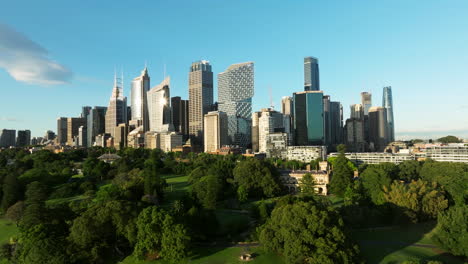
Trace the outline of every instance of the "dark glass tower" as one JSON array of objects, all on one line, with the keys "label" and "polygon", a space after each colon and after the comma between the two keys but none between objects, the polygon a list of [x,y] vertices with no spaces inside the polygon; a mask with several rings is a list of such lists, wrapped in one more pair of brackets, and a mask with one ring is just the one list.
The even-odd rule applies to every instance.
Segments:
[{"label": "dark glass tower", "polygon": [[325,133],[324,108],[323,91],[306,91],[293,94],[294,112],[294,119],[295,139],[296,145],[302,146],[313,145],[325,145]]},{"label": "dark glass tower", "polygon": [[393,106],[392,91],[391,86],[389,86],[383,88],[383,100],[382,105],[386,110],[387,119],[388,135],[388,140],[391,142],[395,141],[394,122],[393,110]]},{"label": "dark glass tower", "polygon": [[304,60],[304,90],[307,91],[319,91],[320,89],[319,74],[319,70],[318,59],[314,57],[305,57]]}]

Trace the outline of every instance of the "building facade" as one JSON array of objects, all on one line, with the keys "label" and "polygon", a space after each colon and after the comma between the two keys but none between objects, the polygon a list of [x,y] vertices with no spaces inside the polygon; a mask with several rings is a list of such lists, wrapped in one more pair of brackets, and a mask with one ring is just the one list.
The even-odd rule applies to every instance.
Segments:
[{"label": "building facade", "polygon": [[199,147],[203,146],[203,127],[204,115],[211,111],[213,103],[213,74],[210,63],[205,60],[192,63],[189,74],[189,116],[188,120],[189,124],[189,134],[192,144]]},{"label": "building facade", "polygon": [[18,147],[22,147],[30,145],[31,141],[31,131],[29,130],[18,130],[17,134],[16,145]]},{"label": "building facade", "polygon": [[227,131],[227,117],[226,113],[218,111],[212,111],[205,115],[204,120],[204,152],[214,152],[220,149],[224,146],[228,144]]},{"label": "building facade", "polygon": [[304,90],[307,91],[320,91],[319,70],[318,59],[314,57],[305,57],[304,60]]},{"label": "building facade", "polygon": [[79,134],[79,128],[82,126],[86,127],[86,118],[78,117],[67,118],[67,145],[72,146],[74,146],[76,138]]},{"label": "building facade", "polygon": [[61,117],[57,118],[57,144],[62,145],[66,144],[67,142],[67,134],[68,136],[67,129],[67,123],[68,121],[66,117]]},{"label": "building facade", "polygon": [[386,114],[388,133],[388,140],[391,142],[395,141],[395,132],[394,123],[393,106],[392,91],[391,86],[388,86],[383,88],[383,100],[382,105],[386,110]]},{"label": "building facade", "polygon": [[267,145],[268,137],[271,133],[280,132],[285,132],[284,123],[284,118],[283,114],[274,110],[270,108],[265,108],[260,111],[252,113],[252,130],[251,134],[252,138],[252,151],[266,153],[267,151]]},{"label": "building facade", "polygon": [[92,109],[91,109],[87,117],[87,144],[88,148],[93,146],[95,142],[95,138],[97,135],[105,133],[105,119],[107,108],[108,107],[96,106]]},{"label": "building facade", "polygon": [[123,83],[115,75],[114,80],[114,85],[107,109],[105,117],[105,132],[113,137],[114,135],[115,127],[122,123],[127,123],[127,98],[123,94]]},{"label": "building facade", "polygon": [[321,160],[326,160],[327,150],[326,146],[288,146],[282,156],[284,160],[285,159],[290,160],[295,160],[308,163],[319,158],[323,159]]},{"label": "building facade", "polygon": [[148,103],[147,100],[147,93],[150,89],[150,78],[148,74],[147,68],[146,66],[138,77],[134,78],[131,84],[131,118],[132,122],[138,126],[142,125],[145,132],[149,130]]},{"label": "building facade", "polygon": [[325,131],[324,108],[323,91],[306,91],[293,94],[294,108],[294,126],[295,136],[294,134],[295,145],[301,146],[316,145],[325,145]]},{"label": "building facade", "polygon": [[387,118],[386,109],[383,107],[371,107],[369,110],[369,146],[371,150],[376,151],[383,151],[389,142],[388,135]]},{"label": "building facade", "polygon": [[218,74],[218,107],[219,111],[226,112],[228,119],[228,134],[229,144],[238,146],[245,148],[249,146],[251,142],[251,126],[252,104],[252,98],[254,94],[254,62],[247,62],[245,63],[234,64],[228,67],[226,71]]},{"label": "building facade", "polygon": [[181,97],[177,96],[171,98],[171,104],[172,122],[174,126],[174,131],[182,134],[184,138],[184,140],[187,140],[189,133],[189,101],[187,100],[182,100]]},{"label": "building facade", "polygon": [[172,123],[172,118],[170,102],[170,77],[167,77],[158,85],[154,87],[148,91],[147,96],[148,102],[149,124],[149,131],[162,132],[168,132],[174,130]]},{"label": "building facade", "polygon": [[368,92],[362,92],[361,95],[361,104],[363,108],[363,111],[364,115],[368,115],[369,111],[369,110],[372,106],[372,94]]},{"label": "building facade", "polygon": [[14,147],[16,142],[16,130],[8,129],[2,129],[0,132],[0,148],[3,148]]}]

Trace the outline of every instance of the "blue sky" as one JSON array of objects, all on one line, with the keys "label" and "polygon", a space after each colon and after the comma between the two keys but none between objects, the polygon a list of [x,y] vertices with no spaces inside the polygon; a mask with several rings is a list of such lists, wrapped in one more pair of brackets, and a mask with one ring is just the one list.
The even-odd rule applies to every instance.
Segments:
[{"label": "blue sky", "polygon": [[56,118],[60,116],[78,116],[83,105],[107,105],[113,83],[114,67],[124,70],[125,92],[128,97],[130,80],[139,74],[147,60],[152,87],[162,81],[166,64],[166,73],[171,76],[172,94],[188,98],[188,69],[192,61],[206,59],[211,62],[215,75],[225,70],[230,64],[248,61],[255,61],[255,85],[254,110],[271,105],[268,90],[271,85],[275,106],[279,109],[281,97],[303,90],[303,56],[319,57],[321,88],[334,100],[342,102],[347,119],[350,104],[359,103],[361,90],[372,92],[374,105],[381,105],[382,87],[389,85],[393,87],[394,109],[397,137],[430,137],[449,134],[468,137],[468,20],[466,16],[468,1],[409,1],[405,0],[383,1],[254,1],[250,0],[228,1],[28,1],[3,1],[0,14],[0,128],[31,129],[33,136],[42,136],[47,129],[56,130]]}]

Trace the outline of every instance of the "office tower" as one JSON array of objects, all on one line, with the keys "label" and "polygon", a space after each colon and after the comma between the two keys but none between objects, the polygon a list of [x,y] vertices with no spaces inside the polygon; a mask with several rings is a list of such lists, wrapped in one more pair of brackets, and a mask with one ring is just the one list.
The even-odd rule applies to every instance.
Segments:
[{"label": "office tower", "polygon": [[67,118],[65,117],[60,117],[58,118],[57,119],[57,144],[61,145],[66,144],[67,140],[67,134],[68,136],[67,129]]},{"label": "office tower", "polygon": [[87,116],[90,112],[92,108],[91,106],[84,106],[83,105],[82,110],[80,117],[84,118],[88,117]]},{"label": "office tower", "polygon": [[210,111],[213,104],[213,75],[210,63],[205,60],[192,63],[189,74],[189,131],[192,145],[200,147],[203,146],[203,127],[204,115]]},{"label": "office tower", "polygon": [[366,149],[366,144],[367,146],[364,136],[364,121],[363,119],[355,118],[351,118],[346,120],[345,131],[345,143],[347,147],[347,151],[350,152],[364,152]]},{"label": "office tower", "polygon": [[129,126],[125,123],[120,123],[114,130],[114,147],[118,150],[122,149],[126,147],[127,147],[127,139],[129,130]]},{"label": "office tower", "polygon": [[141,73],[142,74],[134,79],[131,84],[131,120],[139,126],[142,125],[144,129],[144,132],[148,131],[149,129],[148,104],[147,106],[147,93],[150,89],[150,78],[147,71],[147,67],[145,67]]},{"label": "office tower", "polygon": [[252,106],[252,98],[254,94],[254,62],[246,62],[244,63],[234,64],[228,67],[226,71],[218,74],[218,107],[219,111],[226,112],[228,119],[228,132],[229,144],[236,145],[245,148],[250,144]]},{"label": "office tower", "polygon": [[359,119],[363,119],[364,117],[364,112],[362,104],[352,104],[350,107],[350,118]]},{"label": "office tower", "polygon": [[330,116],[329,114],[330,122],[330,131],[331,129],[330,137],[330,141],[331,146],[335,147],[336,146],[343,143],[343,110],[342,106],[340,102],[336,102],[332,101],[330,103]]},{"label": "office tower", "polygon": [[251,131],[252,139],[252,152],[260,152],[267,153],[267,143],[269,135],[276,132],[285,132],[284,123],[284,115],[270,108],[265,108],[260,111],[252,113],[252,133]]},{"label": "office tower", "polygon": [[292,115],[293,113],[293,98],[289,96],[284,96],[283,98],[282,96],[281,107],[281,112],[285,115]]},{"label": "office tower", "polygon": [[52,131],[51,130],[47,130],[44,137],[44,140],[49,141],[54,140],[56,138],[56,134]]},{"label": "office tower", "polygon": [[0,148],[4,148],[13,147],[15,146],[16,134],[16,130],[6,129],[2,129],[0,132]]},{"label": "office tower", "polygon": [[189,101],[187,100],[182,100],[181,97],[177,96],[171,98],[172,120],[172,124],[173,122],[175,132],[179,132],[183,135],[184,139],[187,139],[188,133],[189,123],[188,119],[189,115]]},{"label": "office tower", "polygon": [[16,146],[19,147],[23,147],[29,145],[30,145],[31,137],[31,131],[29,130],[18,130],[16,142]]},{"label": "office tower", "polygon": [[330,96],[328,95],[324,95],[323,98],[323,109],[324,129],[324,139],[325,145],[330,146],[331,144],[331,127],[330,108]]},{"label": "office tower", "polygon": [[227,117],[226,113],[218,111],[212,111],[204,116],[204,152],[212,152],[216,151],[228,143],[227,138]]},{"label": "office tower", "polygon": [[372,106],[372,94],[367,92],[362,92],[361,95],[361,102],[363,109],[364,115],[368,115],[369,110]]},{"label": "office tower", "polygon": [[79,128],[82,126],[86,127],[86,118],[77,117],[75,118],[68,118],[67,121],[67,142],[66,140],[67,145],[72,146],[74,145],[75,137],[77,137],[79,132]]},{"label": "office tower", "polygon": [[94,145],[96,136],[100,134],[102,134],[106,132],[105,127],[105,119],[107,108],[108,107],[96,106],[92,109],[91,109],[87,117],[87,145],[88,147],[92,147]]},{"label": "office tower", "polygon": [[294,108],[294,116],[295,144],[299,146],[316,145],[325,145],[325,131],[324,124],[325,126],[324,118],[323,91],[305,91],[303,92],[298,92],[293,94]]},{"label": "office tower", "polygon": [[304,60],[304,90],[307,91],[320,91],[319,72],[318,59],[314,57],[305,57]]},{"label": "office tower", "polygon": [[382,105],[386,110],[387,118],[388,134],[388,138],[390,142],[391,142],[395,141],[394,122],[393,110],[393,106],[392,91],[391,86],[389,86],[383,88],[383,100]]},{"label": "office tower", "polygon": [[127,99],[123,93],[123,86],[122,79],[118,79],[115,75],[114,80],[114,85],[107,109],[105,117],[105,132],[109,134],[113,137],[114,133],[115,127],[122,123],[127,123]]},{"label": "office tower", "polygon": [[86,126],[80,126],[78,132],[78,144],[76,144],[80,147],[87,147],[87,130]]},{"label": "office tower", "polygon": [[383,151],[388,143],[389,143],[388,139],[388,135],[387,116],[386,109],[383,107],[371,107],[369,110],[369,142],[371,150],[378,151]]},{"label": "office tower", "polygon": [[150,89],[147,93],[148,107],[149,127],[149,131],[160,132],[174,131],[171,118],[170,95],[170,77],[168,77],[158,85]]}]

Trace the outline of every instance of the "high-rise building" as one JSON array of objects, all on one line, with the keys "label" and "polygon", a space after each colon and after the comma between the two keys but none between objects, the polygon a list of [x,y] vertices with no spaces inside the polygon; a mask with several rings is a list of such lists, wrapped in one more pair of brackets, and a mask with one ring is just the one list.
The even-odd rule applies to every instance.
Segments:
[{"label": "high-rise building", "polygon": [[90,112],[92,108],[91,106],[84,106],[83,105],[82,110],[80,117],[84,118],[88,117],[87,116]]},{"label": "high-rise building", "polygon": [[252,139],[252,151],[266,153],[267,149],[268,138],[270,134],[277,132],[285,132],[284,123],[284,115],[270,108],[265,108],[260,111],[252,113],[252,133],[251,131]]},{"label": "high-rise building", "polygon": [[94,108],[90,110],[89,114],[87,117],[87,145],[88,147],[92,147],[95,142],[95,139],[97,135],[105,133],[105,118],[106,114],[107,108],[108,107],[96,106]]},{"label": "high-rise building", "polygon": [[374,151],[383,151],[389,142],[388,138],[388,134],[387,117],[386,108],[382,107],[371,107],[369,110],[369,141],[370,149]]},{"label": "high-rise building", "polygon": [[145,132],[149,130],[149,121],[148,112],[147,97],[147,93],[150,89],[150,78],[148,74],[147,67],[145,67],[141,73],[141,75],[133,79],[131,86],[131,120],[137,124],[138,126],[142,125]]},{"label": "high-rise building", "polygon": [[364,152],[366,149],[366,143],[364,135],[364,120],[361,118],[351,118],[346,120],[345,131],[345,143],[347,147],[347,152]]},{"label": "high-rise building", "polygon": [[343,110],[342,106],[340,102],[336,102],[332,101],[330,103],[330,116],[329,114],[330,122],[330,130],[331,130],[329,143],[334,147],[333,148],[338,145],[343,143]]},{"label": "high-rise building", "polygon": [[86,118],[76,117],[74,118],[68,118],[67,121],[67,142],[66,140],[67,145],[72,146],[76,145],[75,142],[75,138],[78,136],[79,132],[79,128],[82,126],[86,127]]},{"label": "high-rise building", "polygon": [[105,117],[105,131],[113,137],[114,133],[115,127],[122,123],[127,123],[127,99],[123,93],[123,86],[122,79],[118,79],[115,75],[114,80],[114,85],[107,109]]},{"label": "high-rise building", "polygon": [[281,107],[281,112],[283,113],[284,117],[284,122],[285,133],[287,133],[288,137],[288,143],[289,145],[293,145],[294,141],[294,135],[293,131],[294,123],[293,125],[294,117],[294,110],[293,97],[289,96],[286,96],[282,98]]},{"label": "high-rise building", "polygon": [[303,92],[298,92],[293,94],[294,108],[294,118],[295,144],[299,146],[318,145],[325,145],[325,132],[324,109],[323,91],[305,91]]},{"label": "high-rise building", "polygon": [[372,94],[368,92],[362,92],[361,95],[361,104],[363,108],[364,115],[368,115],[369,110],[372,106]]},{"label": "high-rise building", "polygon": [[163,132],[174,131],[171,118],[170,95],[170,77],[168,77],[158,85],[150,89],[147,93],[148,106],[149,128],[150,131],[159,132]]},{"label": "high-rise building", "polygon": [[362,104],[352,104],[350,107],[350,118],[359,119],[363,119],[364,117],[364,112]]},{"label": "high-rise building", "polygon": [[123,122],[116,127],[114,131],[114,147],[118,150],[127,147],[127,141],[129,126]]},{"label": "high-rise building", "polygon": [[57,119],[57,144],[62,145],[66,144],[67,142],[67,137],[68,133],[67,130],[68,124],[67,126],[68,119],[65,117],[60,117],[58,118]]},{"label": "high-rise building", "polygon": [[304,90],[307,91],[319,91],[320,89],[319,74],[319,70],[318,59],[314,57],[305,57],[304,60]]},{"label": "high-rise building", "polygon": [[187,100],[182,100],[181,97],[177,96],[171,98],[172,117],[172,121],[173,123],[175,132],[179,132],[183,135],[184,139],[187,139],[188,133],[189,123],[188,119],[189,115],[189,101]]},{"label": "high-rise building", "polygon": [[80,126],[78,130],[78,140],[77,145],[80,147],[86,147],[88,146],[87,143],[88,142],[87,137],[87,127],[85,126]]},{"label": "high-rise building", "polygon": [[16,134],[16,130],[6,129],[2,129],[0,132],[0,147],[3,148],[13,147],[15,146]]},{"label": "high-rise building", "polygon": [[56,138],[56,134],[52,131],[51,130],[47,130],[44,136],[44,140],[46,141],[50,141],[55,139]]},{"label": "high-rise building", "polygon": [[234,64],[230,66],[223,72],[218,74],[218,107],[219,111],[226,112],[228,119],[228,130],[229,144],[233,145],[237,145],[245,149],[251,142],[251,126],[252,104],[252,98],[254,94],[254,62],[246,62],[244,63]]},{"label": "high-rise building", "polygon": [[294,110],[293,109],[293,98],[290,96],[284,96],[283,98],[282,96],[281,107],[281,112],[285,115],[292,115]]},{"label": "high-rise building", "polygon": [[394,125],[393,106],[392,91],[391,86],[388,86],[383,88],[383,100],[382,105],[386,110],[387,117],[388,137],[389,141],[391,142],[395,141],[395,130]]},{"label": "high-rise building", "polygon": [[192,145],[202,147],[203,145],[203,127],[204,115],[208,113],[211,109],[213,104],[213,74],[210,63],[206,59],[192,63],[190,68],[189,77],[189,133]]},{"label": "high-rise building", "polygon": [[205,115],[204,120],[204,152],[213,152],[219,150],[223,146],[227,144],[227,117],[226,113],[218,111],[212,111]]},{"label": "high-rise building", "polygon": [[16,146],[19,147],[23,147],[29,145],[30,145],[31,137],[31,131],[29,130],[18,130],[16,142]]}]

